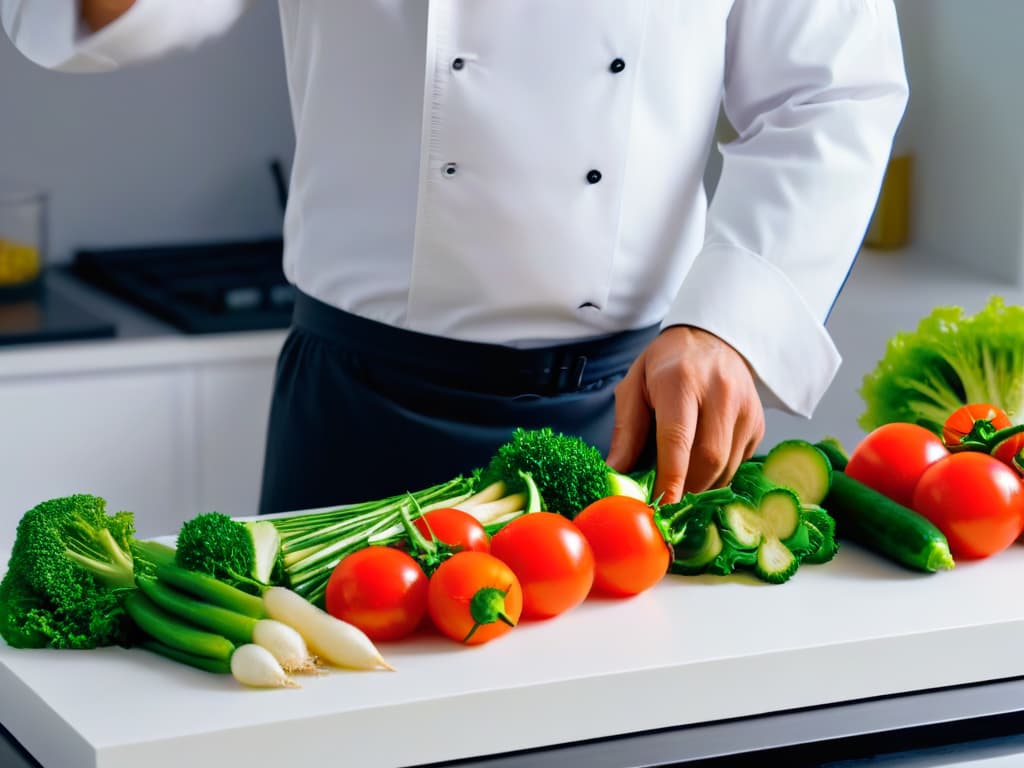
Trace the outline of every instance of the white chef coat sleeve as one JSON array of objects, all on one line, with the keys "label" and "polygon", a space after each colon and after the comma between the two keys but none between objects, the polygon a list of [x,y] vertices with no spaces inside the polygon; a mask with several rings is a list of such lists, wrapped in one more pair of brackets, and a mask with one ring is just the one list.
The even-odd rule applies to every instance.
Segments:
[{"label": "white chef coat sleeve", "polygon": [[125,64],[156,58],[177,50],[193,47],[226,31],[255,0],[139,0],[121,17],[94,34],[80,21],[78,0],[0,0],[0,22],[15,45],[26,57],[46,68],[72,72],[93,72],[114,69]]},{"label": "white chef coat sleeve", "polygon": [[824,324],[861,244],[891,150],[892,140],[907,103],[908,91],[895,10],[890,0],[737,0],[728,19],[723,109],[739,138],[721,146],[724,164],[709,210],[704,243],[662,325],[691,325],[711,331],[737,349],[752,366],[764,404],[809,418],[837,372],[841,358]]}]

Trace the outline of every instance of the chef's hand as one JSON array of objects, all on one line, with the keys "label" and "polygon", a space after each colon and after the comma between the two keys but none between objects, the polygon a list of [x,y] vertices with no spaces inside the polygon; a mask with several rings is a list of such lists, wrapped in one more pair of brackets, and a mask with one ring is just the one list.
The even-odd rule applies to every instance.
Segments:
[{"label": "chef's hand", "polygon": [[96,32],[114,21],[130,9],[136,0],[79,0],[79,7],[80,17],[91,31]]},{"label": "chef's hand", "polygon": [[684,492],[697,492],[728,483],[741,461],[751,456],[765,433],[764,413],[748,363],[734,348],[707,331],[689,326],[672,326],[661,332],[638,358],[615,390],[615,420],[608,459],[609,466],[622,472],[631,470],[643,451],[653,419],[656,431],[657,466],[653,498],[663,493],[662,503],[676,502]]}]

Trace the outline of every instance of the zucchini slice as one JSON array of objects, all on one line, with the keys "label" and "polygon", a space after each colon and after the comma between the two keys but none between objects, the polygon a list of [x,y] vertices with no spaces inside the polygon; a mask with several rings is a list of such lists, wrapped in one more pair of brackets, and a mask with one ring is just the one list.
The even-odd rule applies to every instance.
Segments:
[{"label": "zucchini slice", "polygon": [[825,453],[808,441],[797,439],[791,439],[780,442],[769,451],[763,463],[763,473],[770,482],[792,489],[797,495],[801,503],[807,505],[821,505],[831,488],[833,467]]}]

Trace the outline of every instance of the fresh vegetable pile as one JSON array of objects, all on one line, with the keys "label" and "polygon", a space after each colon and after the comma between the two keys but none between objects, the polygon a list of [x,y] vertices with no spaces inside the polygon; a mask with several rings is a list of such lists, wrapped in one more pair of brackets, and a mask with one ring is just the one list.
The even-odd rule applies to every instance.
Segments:
[{"label": "fresh vegetable pile", "polygon": [[1021,478],[1021,448],[1024,443],[1024,425],[1014,425],[1005,410],[988,402],[959,405],[931,429],[904,421],[882,424],[862,439],[851,454],[844,473],[872,488],[897,506],[911,510],[937,528],[947,541],[952,559],[981,559],[1005,550],[1024,533],[1024,483]]},{"label": "fresh vegetable pile", "polygon": [[[594,588],[634,595],[665,575],[670,554],[647,503],[652,473],[633,478],[610,470],[597,450],[580,440],[545,430],[518,430],[483,469],[419,491],[332,510],[271,519],[237,520],[216,512],[199,514],[181,526],[175,549],[136,539],[131,512],[106,513],[104,499],[84,494],[49,500],[22,515],[8,569],[0,585],[0,633],[11,647],[91,648],[112,645],[142,648],[207,671],[229,672],[246,685],[292,685],[291,673],[320,671],[320,662],[342,667],[389,669],[373,642],[399,639],[418,629],[427,617],[439,631],[467,644],[482,643],[506,632],[522,618],[547,619],[578,605]],[[595,549],[572,517],[594,527]]]},{"label": "fresh vegetable pile", "polygon": [[687,575],[702,573],[725,575],[738,570],[748,570],[769,583],[779,584],[791,579],[802,562],[815,564],[830,561],[838,550],[834,521],[821,505],[831,487],[832,467],[823,451],[806,441],[788,440],[777,445],[761,460],[750,460],[741,464],[728,487],[687,494],[678,503],[663,506],[658,512],[658,522],[665,538],[673,545],[674,556],[670,566],[671,572]]},{"label": "fresh vegetable pile", "polygon": [[824,446],[837,472],[825,504],[835,517],[840,535],[857,541],[905,566],[928,572],[953,566],[954,561],[986,558],[1008,548],[1024,531],[1024,493],[1019,475],[1024,469],[1024,427],[1015,422],[1024,419],[1024,307],[1008,304],[995,295],[973,316],[957,306],[935,307],[913,330],[896,333],[888,342],[882,358],[864,378],[860,393],[867,407],[858,420],[866,434],[848,457],[834,444]]},{"label": "fresh vegetable pile", "polygon": [[401,543],[407,534],[402,515],[411,505],[417,513],[455,507],[472,515],[490,534],[524,513],[539,511],[542,499],[548,511],[571,517],[602,496],[623,494],[645,499],[651,482],[651,474],[635,479],[610,469],[597,449],[578,439],[554,433],[551,429],[517,430],[508,442],[498,448],[489,465],[466,477],[458,477],[425,489],[330,510],[252,522],[240,522],[218,513],[206,513],[187,522],[179,534],[178,545],[180,564],[241,584],[252,581],[285,585],[322,607],[330,574],[344,556],[372,545],[391,546]]},{"label": "fresh vegetable pile", "polygon": [[91,648],[110,645],[141,648],[206,671],[228,673],[247,686],[294,686],[293,675],[321,672],[327,666],[362,669],[392,669],[374,643],[397,641],[416,633],[436,632],[464,645],[479,645],[508,633],[522,621],[548,620],[570,611],[594,594],[624,598],[646,591],[669,573],[726,575],[743,570],[772,585],[788,582],[802,565],[832,561],[844,537],[922,574],[952,568],[955,558],[986,557],[1010,545],[1024,530],[1023,427],[1015,426],[1007,412],[994,403],[969,403],[947,412],[936,400],[923,423],[889,422],[870,432],[848,457],[835,441],[786,440],[741,464],[729,484],[664,505],[651,498],[654,470],[627,476],[611,470],[595,447],[548,429],[516,431],[484,468],[424,489],[335,509],[252,520],[207,511],[182,525],[174,548],[136,539],[131,512],[107,513],[102,498],[81,494],[47,501],[22,515],[6,575],[0,583],[0,635],[14,648]]},{"label": "fresh vegetable pile", "polygon": [[626,597],[646,590],[666,575],[671,553],[655,521],[654,511],[644,500],[624,495],[602,496],[571,517],[540,509],[514,518],[489,535],[478,519],[458,508],[433,509],[413,518],[410,505],[402,512],[407,538],[397,546],[371,546],[346,555],[333,570],[326,588],[326,610],[332,615],[358,627],[374,640],[401,640],[425,624],[454,640],[472,646],[505,635],[522,620],[547,620],[571,610],[593,593]]}]

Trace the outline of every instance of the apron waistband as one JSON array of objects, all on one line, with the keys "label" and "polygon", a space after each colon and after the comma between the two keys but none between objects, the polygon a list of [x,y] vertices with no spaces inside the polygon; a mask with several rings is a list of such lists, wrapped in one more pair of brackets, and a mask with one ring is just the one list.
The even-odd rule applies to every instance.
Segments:
[{"label": "apron waistband", "polygon": [[551,395],[579,390],[614,375],[623,374],[659,331],[658,325],[552,346],[519,348],[496,344],[457,340],[399,328],[335,308],[297,290],[292,326],[311,332],[373,363],[409,371],[412,375],[439,385],[499,395],[532,394]]}]

